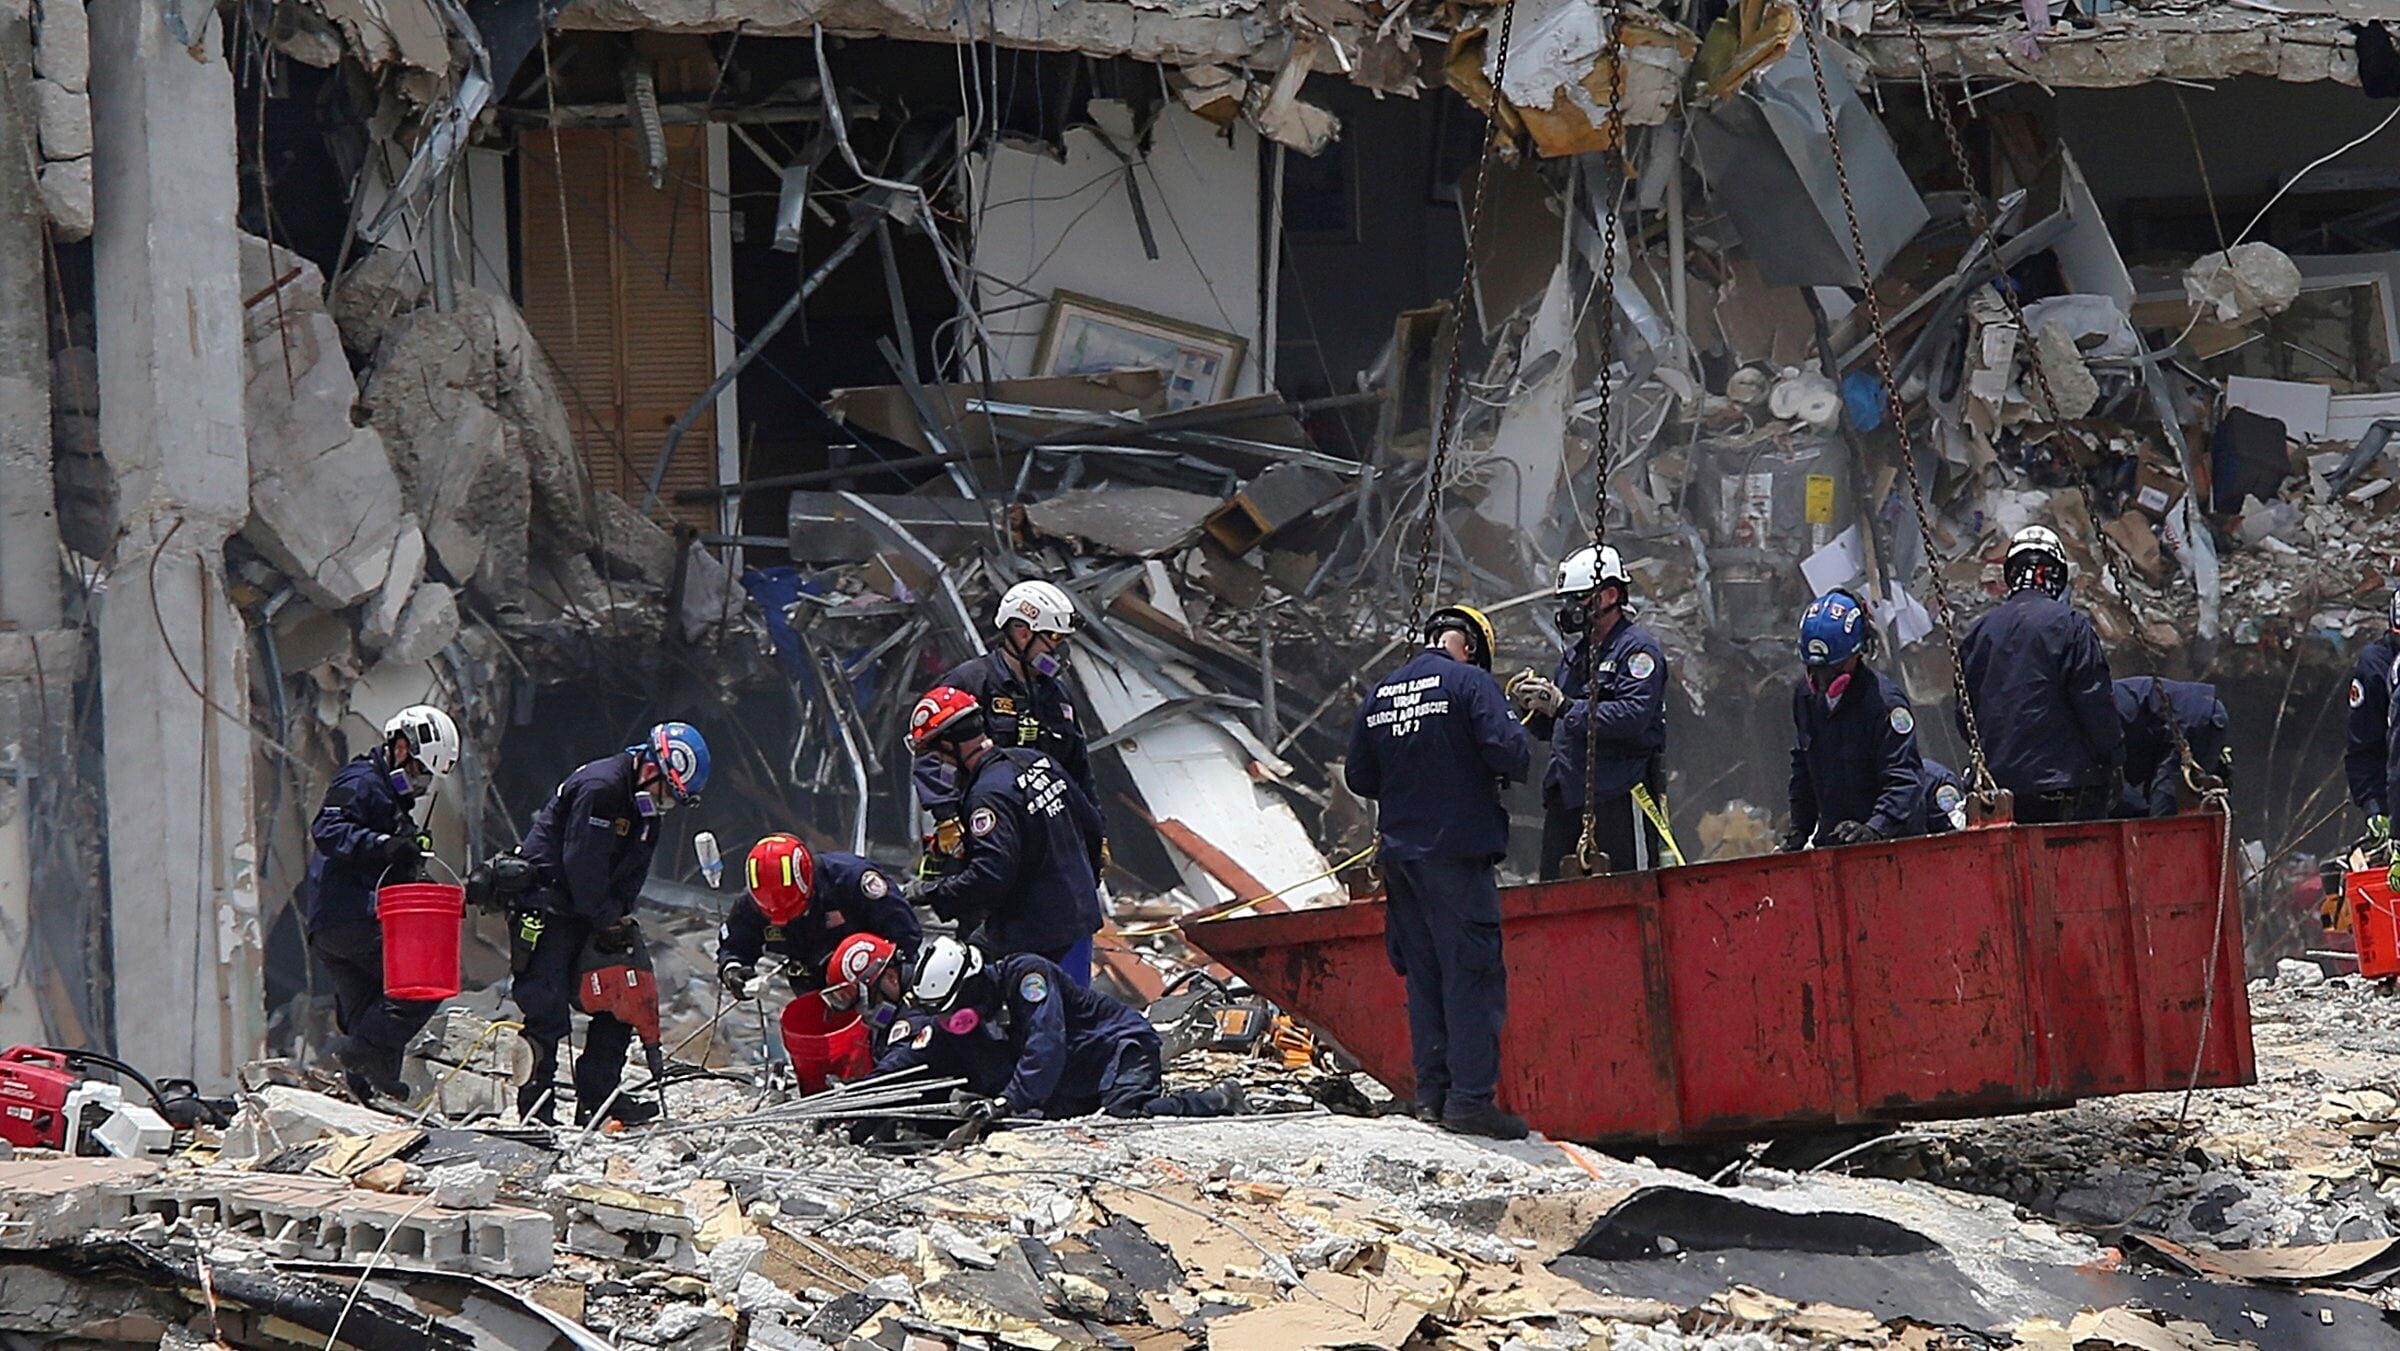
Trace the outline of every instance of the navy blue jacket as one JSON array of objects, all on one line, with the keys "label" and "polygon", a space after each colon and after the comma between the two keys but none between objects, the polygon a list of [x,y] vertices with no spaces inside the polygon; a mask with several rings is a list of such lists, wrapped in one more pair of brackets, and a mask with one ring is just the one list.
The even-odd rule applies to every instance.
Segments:
[{"label": "navy blue jacket", "polygon": [[1101,826],[1096,807],[1048,754],[1028,747],[995,750],[972,770],[962,809],[965,826],[964,863],[956,872],[928,880],[918,899],[966,932],[981,924],[985,946],[999,953],[1060,952],[1098,933],[1104,918],[1098,897],[1097,871]]},{"label": "navy blue jacket", "polygon": [[519,852],[537,865],[546,894],[540,904],[551,912],[576,917],[602,928],[633,915],[658,843],[658,818],[641,816],[635,804],[636,760],[630,753],[620,752],[588,763],[566,778],[537,814]]},{"label": "navy blue jacket", "polygon": [[[2212,773],[2225,741],[2227,714],[2212,685],[2146,676],[2116,680],[2111,687],[2125,739],[2124,784],[2119,816],[2169,816],[2175,814],[2182,762],[2166,716],[2174,718],[2201,769]],[[2165,716],[2159,707],[2159,691],[2165,694]]]},{"label": "navy blue jacket", "polygon": [[990,963],[991,994],[975,1004],[981,1016],[977,1029],[962,1036],[949,1033],[921,1014],[905,1011],[893,1025],[874,1069],[878,1075],[928,1064],[936,1078],[961,1077],[976,1094],[1005,1097],[1014,1110],[1039,1109],[1053,1117],[1082,1115],[1096,1109],[1121,1049],[1129,1044],[1145,1045],[1154,1058],[1160,1054],[1160,1036],[1143,1015],[1103,994],[1071,985],[1051,961],[1030,953],[1001,957]]},{"label": "navy blue jacket", "polygon": [[1954,805],[1963,805],[1969,789],[1965,780],[1947,765],[1930,758],[1923,758],[1922,782],[1926,815],[1926,834],[1942,834],[1954,828],[1949,814]]},{"label": "navy blue jacket", "polygon": [[1789,794],[1792,830],[1811,832],[1846,821],[1863,821],[1888,840],[1923,834],[1926,829],[1926,789],[1912,706],[1897,684],[1862,663],[1856,668],[1838,704],[1831,709],[1805,677],[1796,682],[1793,695],[1795,733]]},{"label": "navy blue jacket", "polygon": [[2344,763],[2351,801],[2369,816],[2388,814],[2386,762],[2392,668],[2400,658],[2400,634],[2387,632],[2365,647],[2357,659],[2348,695],[2349,706]]},{"label": "navy blue jacket", "polygon": [[312,933],[342,925],[375,921],[375,892],[387,879],[393,882],[415,880],[414,868],[392,868],[381,853],[394,835],[414,836],[416,828],[410,816],[414,798],[403,798],[392,786],[382,750],[351,758],[335,775],[310,829],[314,847],[307,865],[302,896],[303,928]]},{"label": "navy blue jacket", "polygon": [[[2089,618],[2038,588],[2019,589],[1973,624],[1962,644],[1963,679],[1973,705],[1987,763],[1999,787],[2026,796],[2108,784],[2122,740],[2106,657]],[[1957,712],[1960,734],[1967,732],[1963,709]]]},{"label": "navy blue jacket", "polygon": [[922,929],[918,918],[886,871],[869,859],[848,853],[830,852],[815,854],[815,888],[806,911],[790,924],[772,925],[752,897],[741,895],[729,909],[719,932],[718,966],[736,963],[754,967],[769,949],[786,958],[786,973],[796,993],[821,988],[826,965],[840,942],[857,933],[870,933],[892,942],[903,958],[913,957],[921,945]]},{"label": "navy blue jacket", "polygon": [[[1665,691],[1668,673],[1663,651],[1649,631],[1627,619],[1619,622],[1591,655],[1589,636],[1577,639],[1562,656],[1554,681],[1570,700],[1567,709],[1559,716],[1535,715],[1528,724],[1533,736],[1551,742],[1552,752],[1544,779],[1544,802],[1552,806],[1579,812],[1585,804],[1586,779],[1584,759],[1594,720],[1597,724],[1599,759],[1593,786],[1603,797],[1626,793],[1648,778],[1652,764],[1663,752],[1666,740]],[[1592,691],[1587,659],[1596,661],[1600,686]]]},{"label": "navy blue jacket", "polygon": [[1434,858],[1496,860],[1506,854],[1510,824],[1499,794],[1499,780],[1523,781],[1530,769],[1531,741],[1490,672],[1428,647],[1381,681],[1358,711],[1349,746],[1344,778],[1353,792],[1378,802],[1379,847],[1386,857],[1405,860]]},{"label": "navy blue jacket", "polygon": [[1028,680],[1019,680],[1000,651],[993,651],[958,664],[936,682],[974,694],[983,710],[989,735],[996,746],[1037,748],[1055,759],[1093,804],[1101,801],[1088,751],[1087,738],[1064,680],[1030,671]]}]

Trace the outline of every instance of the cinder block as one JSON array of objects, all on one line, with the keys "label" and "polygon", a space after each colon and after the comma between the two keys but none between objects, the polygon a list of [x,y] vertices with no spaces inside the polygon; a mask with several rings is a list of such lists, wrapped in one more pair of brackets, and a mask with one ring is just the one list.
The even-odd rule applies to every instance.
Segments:
[{"label": "cinder block", "polygon": [[134,1158],[19,1158],[0,1163],[0,1249],[41,1248],[78,1238],[91,1229],[115,1227],[131,1217],[133,1208],[124,1191],[158,1176],[158,1164]]}]

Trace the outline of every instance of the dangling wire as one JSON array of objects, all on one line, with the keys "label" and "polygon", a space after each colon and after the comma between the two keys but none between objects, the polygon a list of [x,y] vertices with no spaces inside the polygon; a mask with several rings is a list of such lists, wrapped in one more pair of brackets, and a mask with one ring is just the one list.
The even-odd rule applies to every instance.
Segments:
[{"label": "dangling wire", "polygon": [[1815,32],[1822,14],[1813,3],[1798,38],[1805,45],[1820,112],[1823,118],[1861,290],[1861,306],[1866,313],[1877,369],[1910,491],[1935,601],[1935,611],[1950,655],[1952,682],[1965,727],[1970,758],[1970,782],[1977,797],[1989,802],[1998,794],[1983,748],[1977,714],[1966,687],[1961,649],[1948,592],[1934,557],[1931,514],[1918,469],[1913,436],[1899,394],[1892,357],[1861,226]]},{"label": "dangling wire", "polygon": [[[1608,107],[1605,119],[1609,176],[1602,204],[1602,274],[1596,311],[1601,315],[1598,360],[1600,376],[1594,407],[1598,433],[1593,456],[1595,471],[1592,547],[1596,555],[1607,546],[1608,481],[1615,435],[1613,416],[1617,358],[1615,285],[1620,255],[1618,195],[1629,177],[1624,114],[1626,49],[1624,38],[1625,13],[1623,0],[1611,0],[1607,58],[1610,70]],[[1584,807],[1578,858],[1588,873],[1598,863],[1596,786],[1600,720],[1587,714],[1584,754]],[[1587,632],[1585,640],[1585,699],[1597,699],[1600,675]],[[1638,818],[1632,825],[1637,839],[1644,826]],[[1680,172],[1680,164],[1668,165],[1666,172]]]},{"label": "dangling wire", "polygon": [[1475,176],[1474,198],[1469,210],[1465,258],[1452,317],[1453,340],[1444,378],[1440,420],[1427,470],[1425,503],[1405,634],[1414,635],[1421,629],[1440,540],[1440,514],[1449,458],[1463,416],[1464,396],[1463,358],[1467,335],[1467,319],[1474,294],[1478,247],[1487,206],[1493,194],[1492,170],[1501,142],[1500,107],[1515,13],[1514,2],[1501,7],[1492,89],[1492,107]]}]

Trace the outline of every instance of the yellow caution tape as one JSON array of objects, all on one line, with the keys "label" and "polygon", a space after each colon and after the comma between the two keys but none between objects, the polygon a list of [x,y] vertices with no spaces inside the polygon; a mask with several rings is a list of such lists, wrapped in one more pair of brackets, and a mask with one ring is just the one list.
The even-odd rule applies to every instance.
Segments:
[{"label": "yellow caution tape", "polygon": [[1682,866],[1687,862],[1675,839],[1667,815],[1658,799],[1653,795],[1645,784],[1636,784],[1632,789],[1633,798],[1663,840],[1669,858],[1674,866]]}]

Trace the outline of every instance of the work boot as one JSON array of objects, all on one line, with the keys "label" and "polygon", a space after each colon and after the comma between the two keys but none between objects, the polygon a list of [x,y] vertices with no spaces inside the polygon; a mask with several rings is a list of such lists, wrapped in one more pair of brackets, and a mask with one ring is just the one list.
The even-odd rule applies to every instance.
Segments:
[{"label": "work boot", "polygon": [[1409,1115],[1415,1120],[1431,1125],[1439,1126],[1442,1122],[1443,1112],[1440,1102],[1419,1102],[1409,1108]]},{"label": "work boot", "polygon": [[345,1037],[335,1044],[335,1057],[341,1069],[345,1087],[355,1101],[363,1106],[373,1106],[378,1099],[405,1102],[410,1096],[410,1090],[400,1076],[396,1057],[383,1055],[370,1048],[361,1047]]},{"label": "work boot", "polygon": [[1479,1136],[1499,1140],[1523,1140],[1530,1131],[1525,1119],[1488,1104],[1483,1107],[1463,1114],[1445,1114],[1441,1122],[1442,1129],[1455,1134]]},{"label": "work boot", "polygon": [[[646,1124],[658,1118],[661,1111],[655,1102],[619,1095],[605,1113],[605,1119],[623,1127],[632,1127]],[[579,1104],[576,1113],[577,1126],[589,1126],[592,1114]]]},{"label": "work boot", "polygon": [[555,1127],[557,1119],[555,1109],[556,1095],[549,1085],[537,1081],[520,1087],[518,1094],[518,1109],[521,1125]]},{"label": "work boot", "polygon": [[1146,1114],[1155,1117],[1175,1117],[1198,1118],[1235,1116],[1247,1110],[1248,1102],[1245,1092],[1238,1082],[1229,1079],[1205,1089],[1186,1090],[1160,1098],[1149,1105]]}]

